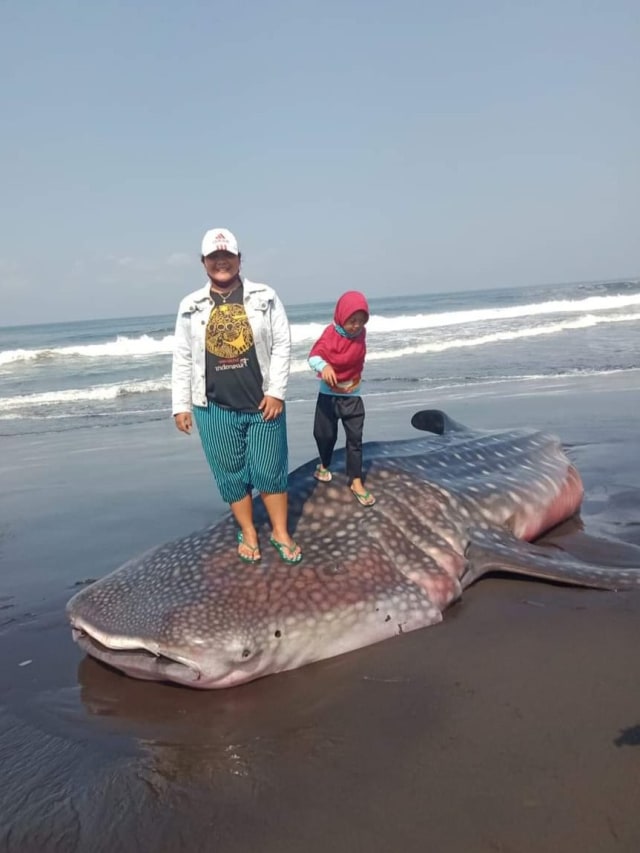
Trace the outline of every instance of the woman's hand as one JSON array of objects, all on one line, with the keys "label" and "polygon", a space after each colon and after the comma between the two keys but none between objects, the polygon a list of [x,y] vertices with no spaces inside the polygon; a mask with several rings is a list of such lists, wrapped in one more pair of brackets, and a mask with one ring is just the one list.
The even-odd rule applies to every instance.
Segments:
[{"label": "woman's hand", "polygon": [[332,366],[327,364],[322,370],[321,373],[322,378],[328,386],[333,387],[337,386],[337,380],[335,372]]},{"label": "woman's hand", "polygon": [[263,419],[266,421],[272,420],[276,418],[282,413],[284,404],[282,400],[271,396],[264,396],[258,407],[263,415]]},{"label": "woman's hand", "polygon": [[192,414],[189,412],[183,412],[175,415],[174,419],[177,429],[187,434],[190,434],[192,427]]}]

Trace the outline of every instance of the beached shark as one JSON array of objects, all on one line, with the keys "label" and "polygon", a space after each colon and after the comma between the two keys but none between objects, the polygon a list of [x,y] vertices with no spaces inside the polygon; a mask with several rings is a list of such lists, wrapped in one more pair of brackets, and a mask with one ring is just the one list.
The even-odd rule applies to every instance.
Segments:
[{"label": "beached shark", "polygon": [[[444,610],[474,581],[492,571],[505,571],[595,588],[614,589],[640,587],[640,572],[585,563],[559,550],[529,543],[578,512],[584,492],[581,479],[556,437],[534,430],[472,431],[438,410],[414,414],[412,424],[424,433],[415,439],[365,444],[366,483],[378,497],[374,507],[361,507],[352,497],[341,474],[324,484],[313,479],[314,461],[299,468],[290,475],[290,509],[296,537],[305,553],[301,564],[286,565],[269,545],[266,525],[261,526],[262,560],[256,564],[244,564],[237,557],[233,518],[229,516],[209,528],[161,546],[133,560],[75,595],[66,606],[74,638],[88,654],[135,678],[169,681],[200,688],[223,688],[299,667],[442,621]],[[342,451],[335,455],[334,471],[344,466]]]}]

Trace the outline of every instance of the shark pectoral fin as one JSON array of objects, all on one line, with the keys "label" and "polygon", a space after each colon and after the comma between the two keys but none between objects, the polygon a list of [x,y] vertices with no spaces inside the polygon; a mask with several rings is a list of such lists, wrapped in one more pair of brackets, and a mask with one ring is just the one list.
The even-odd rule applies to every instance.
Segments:
[{"label": "shark pectoral fin", "polygon": [[499,531],[478,531],[473,533],[466,551],[467,569],[461,580],[463,590],[481,576],[497,571],[529,576],[572,585],[611,590],[635,589],[640,587],[640,569],[613,567],[584,561],[556,547],[541,546],[519,540],[507,533]]}]

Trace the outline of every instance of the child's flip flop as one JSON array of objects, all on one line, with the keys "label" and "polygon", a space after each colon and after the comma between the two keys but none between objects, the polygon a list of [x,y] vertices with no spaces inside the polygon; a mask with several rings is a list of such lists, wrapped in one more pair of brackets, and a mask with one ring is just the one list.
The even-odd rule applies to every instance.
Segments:
[{"label": "child's flip flop", "polygon": [[357,492],[353,489],[351,489],[352,493],[356,499],[361,505],[365,507],[369,507],[374,505],[376,501],[375,497],[367,490],[362,493]]},{"label": "child's flip flop", "polygon": [[286,556],[286,552],[293,555],[298,546],[294,541],[292,546],[286,545],[288,544],[277,541],[272,535],[269,541],[278,552],[282,561],[289,564],[298,564],[302,559],[302,554],[300,551],[292,557]]},{"label": "child's flip flop", "polygon": [[320,465],[317,465],[313,475],[314,478],[322,482],[328,482],[332,480],[332,475],[330,470]]}]

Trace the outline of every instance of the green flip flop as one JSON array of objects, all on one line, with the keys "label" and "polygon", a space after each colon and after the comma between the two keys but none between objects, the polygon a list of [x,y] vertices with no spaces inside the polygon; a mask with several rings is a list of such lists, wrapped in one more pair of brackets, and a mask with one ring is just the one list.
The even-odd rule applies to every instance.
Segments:
[{"label": "green flip flop", "polygon": [[330,482],[332,479],[332,474],[329,469],[325,468],[321,465],[317,465],[313,475],[316,480],[323,482]]},{"label": "green flip flop", "polygon": [[374,505],[376,501],[375,497],[367,489],[362,493],[357,492],[353,489],[351,489],[352,493],[358,502],[364,507],[370,507]]},{"label": "green flip flop", "polygon": [[280,542],[271,536],[269,541],[278,552],[282,561],[289,564],[298,564],[302,559],[302,553],[298,553],[294,558],[286,556],[286,551],[290,554],[299,546],[294,542],[293,546],[290,546],[285,543]]},{"label": "green flip flop", "polygon": [[260,561],[261,557],[259,545],[251,546],[244,542],[242,531],[238,531],[236,536],[238,544],[243,546],[251,551],[251,556],[245,556],[238,551],[238,556],[241,561],[248,563],[256,563]]}]

